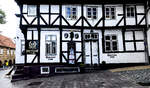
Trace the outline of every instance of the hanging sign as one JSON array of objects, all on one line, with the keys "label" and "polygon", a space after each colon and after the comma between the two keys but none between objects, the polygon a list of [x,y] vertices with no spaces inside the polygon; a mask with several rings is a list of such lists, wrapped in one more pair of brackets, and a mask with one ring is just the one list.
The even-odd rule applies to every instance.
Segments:
[{"label": "hanging sign", "polygon": [[26,49],[28,55],[29,54],[36,54],[38,51],[38,44],[39,44],[38,40],[27,40],[27,51]]}]

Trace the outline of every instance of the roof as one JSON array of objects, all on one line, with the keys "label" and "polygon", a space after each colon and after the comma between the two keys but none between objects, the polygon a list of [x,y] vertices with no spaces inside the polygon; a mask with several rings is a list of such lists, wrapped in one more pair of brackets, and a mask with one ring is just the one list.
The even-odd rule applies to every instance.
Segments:
[{"label": "roof", "polygon": [[111,3],[109,4],[119,3],[117,4],[128,3],[134,3],[132,4],[139,3],[144,3],[150,0],[14,0],[19,4],[100,4],[104,3],[105,4],[106,3],[107,4]]},{"label": "roof", "polygon": [[11,48],[15,48],[15,45],[13,41],[9,38],[0,34],[0,46],[5,47]]}]

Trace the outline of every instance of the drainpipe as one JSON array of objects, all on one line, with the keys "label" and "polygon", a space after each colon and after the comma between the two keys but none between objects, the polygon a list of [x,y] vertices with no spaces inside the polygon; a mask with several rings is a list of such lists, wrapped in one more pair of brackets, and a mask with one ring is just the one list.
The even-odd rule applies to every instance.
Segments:
[{"label": "drainpipe", "polygon": [[149,51],[149,49],[148,49],[150,46],[148,47],[147,33],[147,32],[149,29],[149,25],[148,14],[147,10],[149,6],[149,1],[147,0],[146,6],[147,4],[146,9],[146,20],[145,18],[146,22],[146,29],[148,30],[144,31],[144,36],[145,34],[144,39],[145,40],[144,42],[145,44],[144,43],[145,47],[145,57],[148,65],[149,64],[150,64]]}]

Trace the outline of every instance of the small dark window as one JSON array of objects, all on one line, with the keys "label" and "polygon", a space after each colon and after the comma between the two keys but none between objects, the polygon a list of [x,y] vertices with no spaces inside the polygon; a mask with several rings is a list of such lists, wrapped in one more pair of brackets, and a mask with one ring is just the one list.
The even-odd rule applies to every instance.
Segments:
[{"label": "small dark window", "polygon": [[97,7],[87,7],[87,18],[93,19],[97,19]]},{"label": "small dark window", "polygon": [[111,6],[107,6],[105,9],[105,11],[106,17],[105,15],[106,19],[115,19],[116,15],[114,14],[116,14],[115,7]]},{"label": "small dark window", "polygon": [[70,19],[76,19],[77,17],[77,8],[75,7],[67,7],[66,10],[67,18]]},{"label": "small dark window", "polygon": [[127,10],[126,8],[127,12],[127,17],[134,17],[135,15],[135,8],[132,6],[127,6]]}]

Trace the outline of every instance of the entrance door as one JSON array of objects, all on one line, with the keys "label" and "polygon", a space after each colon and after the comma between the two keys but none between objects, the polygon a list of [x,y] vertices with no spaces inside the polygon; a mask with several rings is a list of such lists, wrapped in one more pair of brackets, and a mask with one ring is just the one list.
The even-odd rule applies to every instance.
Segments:
[{"label": "entrance door", "polygon": [[[99,53],[98,45],[98,41],[99,40],[95,38],[91,38],[87,39],[85,36],[85,43],[84,41],[85,45],[85,64],[90,64],[91,65],[95,64],[99,64],[99,56],[98,53],[99,55],[98,51]],[[91,35],[89,37],[93,34],[86,34],[84,35],[88,35],[86,36]],[[96,35],[95,36],[97,35],[97,38],[98,38],[98,34],[94,34]]]}]

